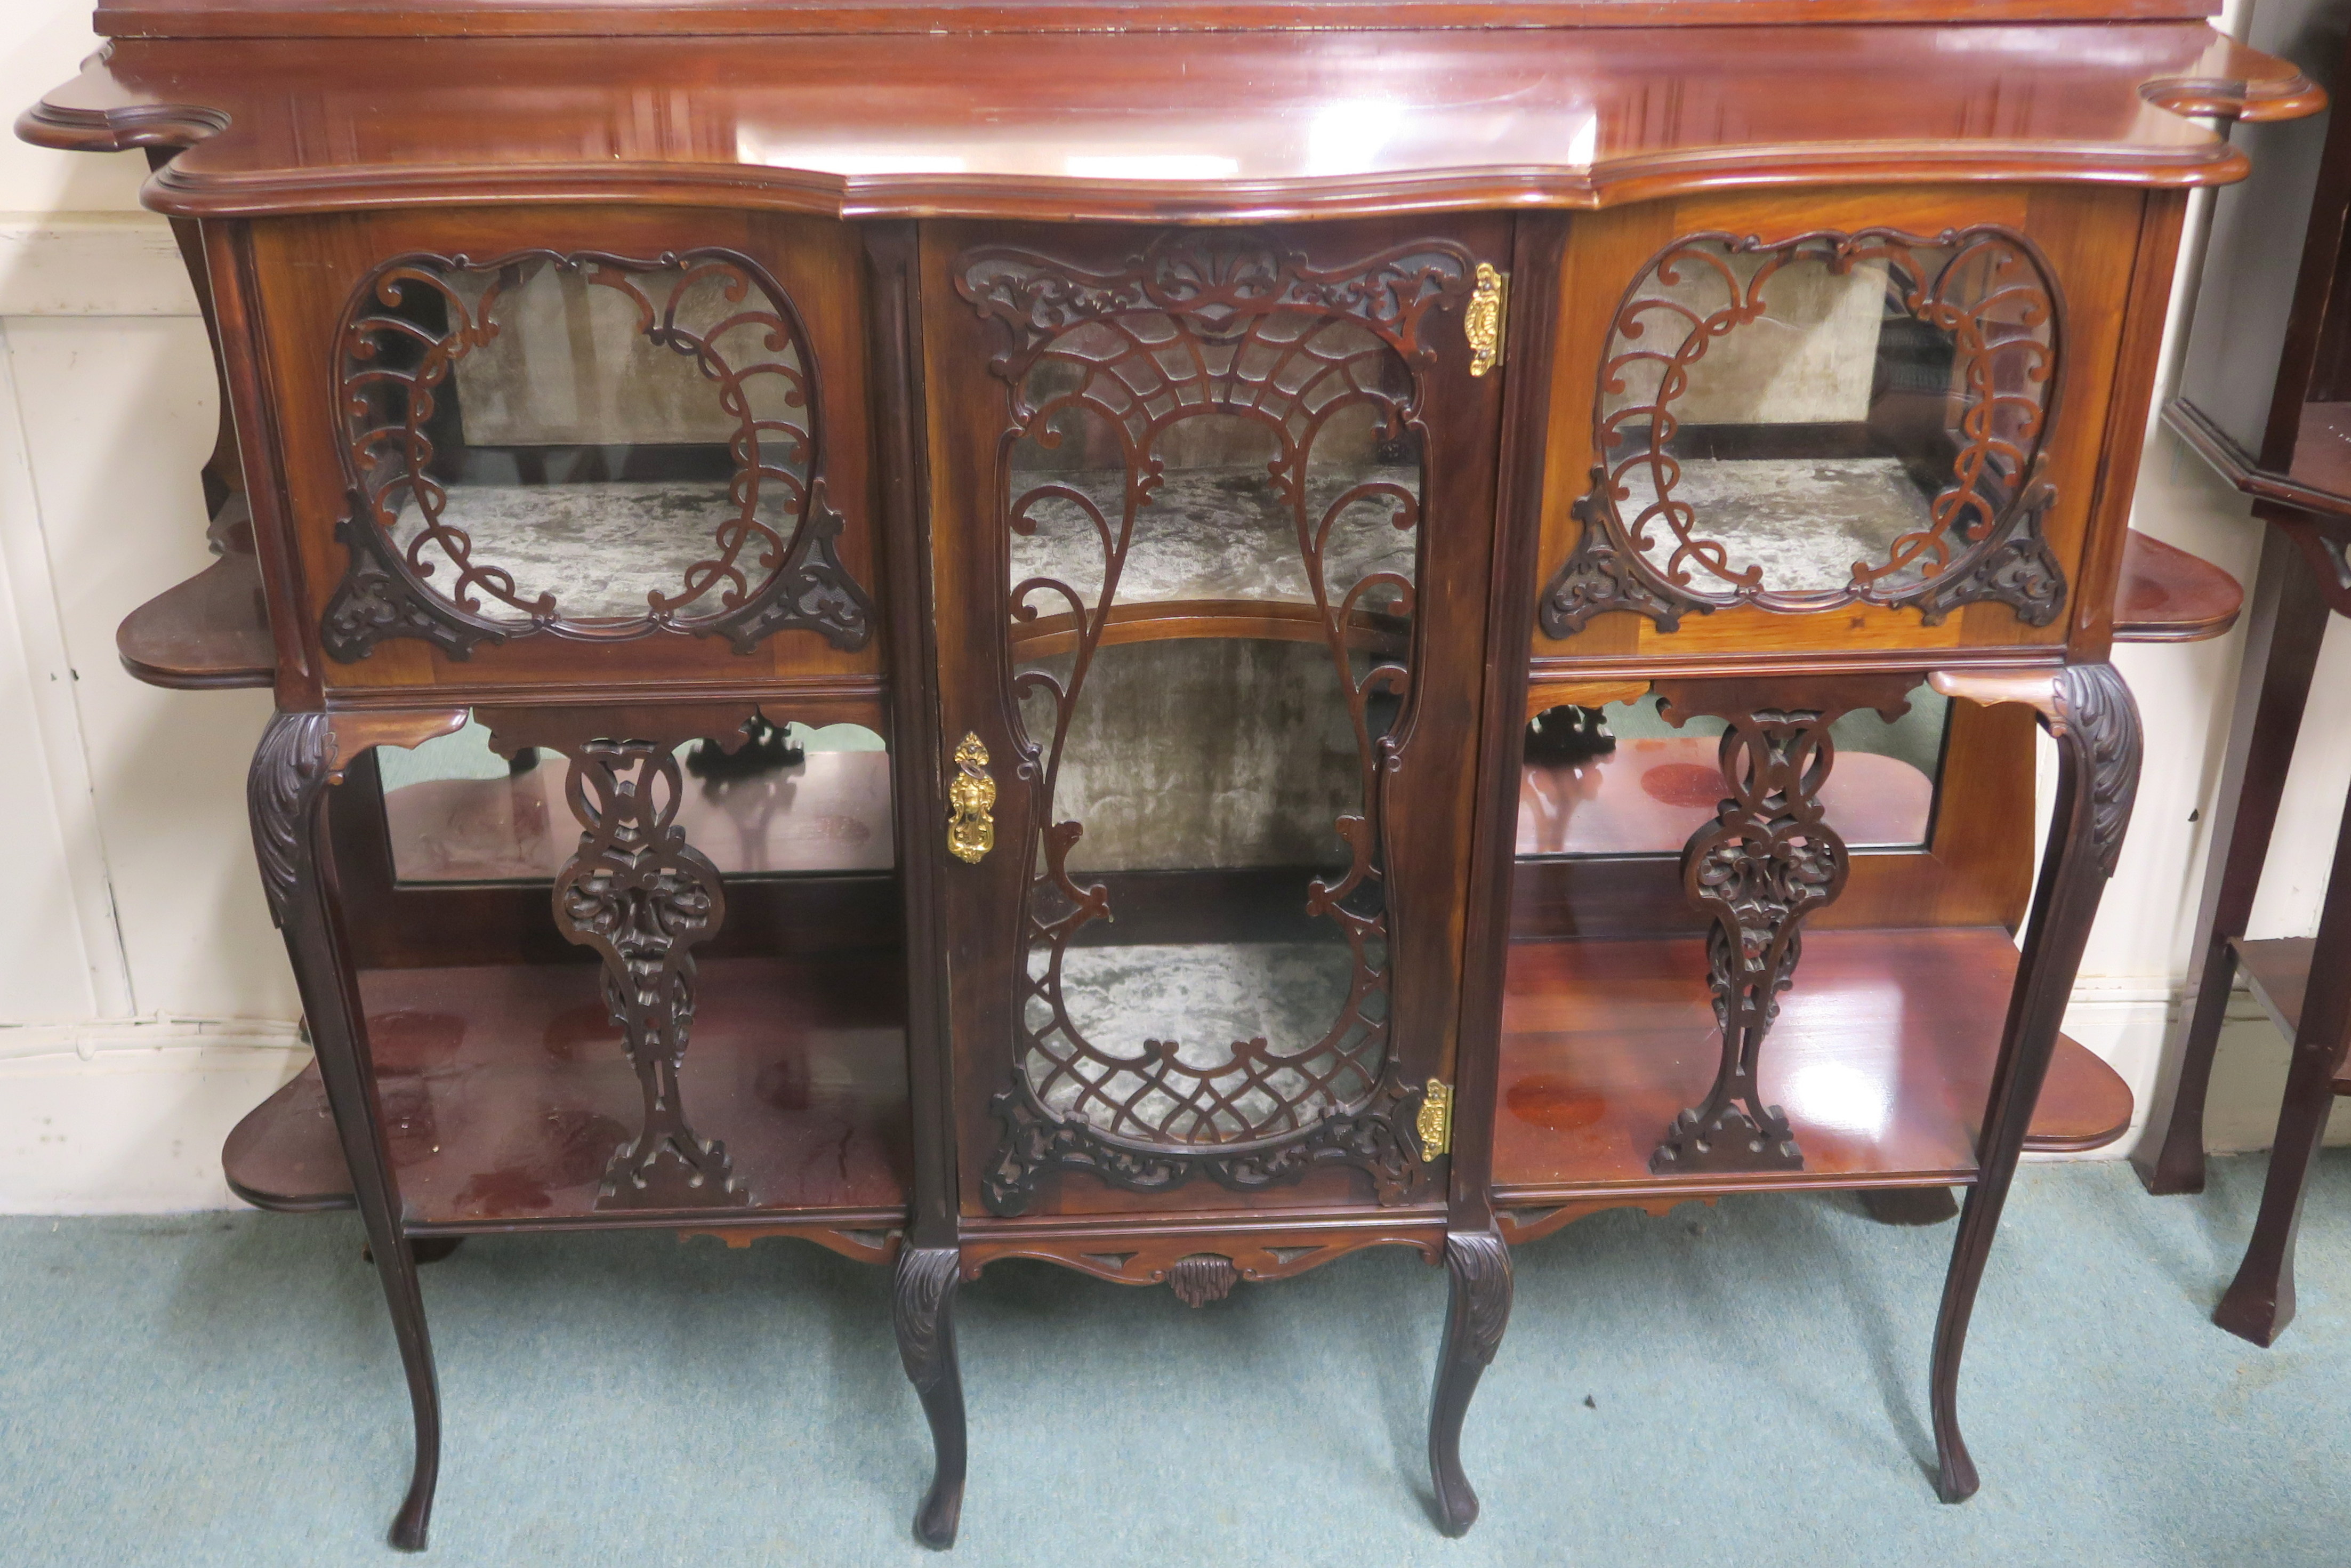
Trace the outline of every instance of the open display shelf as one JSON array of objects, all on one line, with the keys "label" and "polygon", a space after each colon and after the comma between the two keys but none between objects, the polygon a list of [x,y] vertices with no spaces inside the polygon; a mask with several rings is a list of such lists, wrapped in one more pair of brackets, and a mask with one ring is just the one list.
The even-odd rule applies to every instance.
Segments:
[{"label": "open display shelf", "polygon": [[[883,1232],[904,1226],[910,1188],[903,1004],[893,954],[808,960],[715,959],[701,964],[693,1038],[680,1073],[681,1099],[695,1129],[726,1145],[746,1206],[678,1213],[597,1207],[607,1161],[642,1121],[638,1085],[602,1001],[592,964],[363,970],[360,978],[390,1150],[413,1233],[513,1229],[571,1223],[773,1223],[782,1218]],[[351,1193],[315,1067],[307,1069],[239,1124],[223,1156],[238,1194],[264,1207],[301,1210],[350,1205]]]},{"label": "open display shelf", "polygon": [[118,653],[129,673],[146,684],[176,690],[270,685],[276,656],[263,599],[262,580],[256,557],[233,552],[221,557],[193,578],[175,585],[132,612],[117,628]]},{"label": "open display shelf", "polygon": [[2118,642],[2193,643],[2222,635],[2234,625],[2243,604],[2243,588],[2229,573],[2194,555],[2133,529],[2127,534],[2114,610],[2114,638]]},{"label": "open display shelf", "polygon": [[[1806,1163],[1801,1171],[1653,1176],[1648,1159],[1677,1113],[1702,1100],[1717,1069],[1719,1039],[1706,987],[1702,938],[1518,943],[1510,952],[1494,1145],[1495,1201],[1507,1207],[1744,1190],[1963,1184],[1975,1178],[1977,1137],[2019,955],[2003,929],[1948,928],[1809,932],[1799,975],[1761,1052],[1761,1098],[1785,1110]],[[2133,1113],[2129,1088],[2112,1069],[2073,1041],[2061,1040],[2027,1148],[2094,1148],[2126,1132]]]},{"label": "open display shelf", "polygon": [[[2305,997],[2317,943],[2314,937],[2252,939],[2231,938],[2230,946],[2236,954],[2247,987],[2274,1025],[2290,1041],[2299,1036]],[[2334,1093],[2351,1093],[2351,1061],[2337,1068],[2332,1081]]]}]

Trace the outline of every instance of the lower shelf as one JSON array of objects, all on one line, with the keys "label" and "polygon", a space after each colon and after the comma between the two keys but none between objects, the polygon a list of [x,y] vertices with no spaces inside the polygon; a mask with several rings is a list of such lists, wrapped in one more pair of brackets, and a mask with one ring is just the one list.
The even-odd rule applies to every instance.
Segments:
[{"label": "lower shelf", "polygon": [[[642,1122],[637,1081],[600,998],[600,969],[587,964],[362,971],[360,980],[391,1154],[412,1228],[496,1229],[568,1224],[773,1222],[779,1215],[876,1228],[902,1224],[912,1190],[900,961],[887,955],[810,961],[723,958],[700,965],[695,1020],[680,1082],[688,1118],[703,1135],[725,1141],[747,1206],[661,1214],[596,1208],[605,1162]],[[259,1207],[304,1210],[350,1205],[350,1190],[315,1065],[277,1092],[236,1126],[223,1152],[231,1187]]]},{"label": "lower shelf", "polygon": [[[361,978],[394,1165],[412,1228],[447,1230],[657,1222],[696,1228],[802,1220],[881,1229],[902,1222],[911,1187],[899,960],[886,954],[826,961],[716,959],[700,966],[701,999],[682,1082],[696,1127],[726,1142],[750,1205],[658,1216],[596,1209],[600,1176],[614,1145],[639,1124],[637,1083],[598,998],[599,970],[583,965],[363,971]],[[1496,1198],[1506,1205],[1768,1187],[1955,1185],[1973,1179],[1973,1143],[2018,956],[1999,928],[1815,932],[1764,1053],[1764,1095],[1786,1110],[1808,1160],[1804,1171],[1738,1176],[1652,1176],[1646,1162],[1673,1116],[1705,1092],[1716,1058],[1699,939],[1530,943],[1512,949],[1495,1143]],[[242,1120],[223,1149],[229,1185],[256,1207],[294,1212],[350,1207],[352,1195],[317,1070],[311,1066]],[[2128,1130],[2129,1088],[2096,1056],[2062,1038],[2026,1147],[2079,1152],[2110,1144]]]},{"label": "lower shelf", "polygon": [[[1719,1041],[1706,989],[1703,938],[1527,943],[1511,949],[1494,1145],[1495,1198],[1503,1204],[1560,1202],[1588,1197],[1878,1185],[1952,1185],[1973,1180],[1975,1142],[2019,956],[2006,931],[1992,927],[1808,932],[1796,981],[1761,1051],[1762,1097],[1785,1109],[1806,1162],[1801,1172],[1656,1176],[1647,1161],[1676,1114],[1703,1097],[1715,1072]],[[2081,1151],[2112,1142],[2127,1131],[2133,1106],[2127,1084],[2074,1041],[2061,1040],[2027,1147]]]},{"label": "lower shelf", "polygon": [[[2258,940],[2237,938],[2231,941],[2250,989],[2277,1029],[2291,1040],[2298,1034],[2309,975],[2316,945],[2314,937]],[[2351,1061],[2346,1061],[2332,1082],[2335,1094],[2351,1094]]]}]

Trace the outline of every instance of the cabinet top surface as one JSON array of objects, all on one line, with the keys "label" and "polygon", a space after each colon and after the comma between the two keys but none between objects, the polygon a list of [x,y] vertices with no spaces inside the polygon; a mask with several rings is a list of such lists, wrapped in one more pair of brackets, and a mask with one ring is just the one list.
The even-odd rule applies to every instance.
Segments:
[{"label": "cabinet top surface", "polygon": [[2062,21],[2208,17],[2220,12],[2221,0],[100,0],[96,30],[112,37],[263,37],[580,36],[866,32],[1231,29],[1238,27],[1393,28],[1417,26],[1652,26],[1660,25]]},{"label": "cabinet top surface", "polygon": [[150,206],[204,217],[395,206],[426,202],[610,200],[764,208],[848,216],[972,216],[1236,221],[1469,207],[1593,206],[1731,186],[1996,179],[2187,185],[2239,178],[2244,159],[2193,113],[2276,120],[2314,111],[2324,96],[2291,65],[2238,46],[2193,20],[2084,24],[1249,29],[1184,37],[1163,31],[846,33],[779,37],[121,38],[17,122],[27,140],[65,148],[186,147],[148,186]]}]

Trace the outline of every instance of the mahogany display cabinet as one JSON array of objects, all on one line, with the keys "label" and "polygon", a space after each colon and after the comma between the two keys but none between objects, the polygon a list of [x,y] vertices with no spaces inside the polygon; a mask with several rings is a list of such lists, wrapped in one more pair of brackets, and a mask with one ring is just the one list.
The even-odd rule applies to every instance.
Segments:
[{"label": "mahogany display cabinet", "polygon": [[[958,1283],[1018,1256],[1207,1301],[1374,1245],[1415,1248],[1452,1281],[1429,1428],[1438,1523],[1458,1533],[1478,1512],[1457,1444],[1510,1307],[1510,1249],[1594,1208],[1807,1187],[1919,1199],[1967,1186],[1932,1371],[1942,1496],[1976,1490],[1954,1406],[1968,1313],[2021,1148],[2095,1146],[2128,1125],[2129,1093],[2057,1023],[2135,789],[2139,731],[2110,643],[2217,632],[2239,598],[2225,575],[2127,532],[2129,502],[2188,190],[2241,177],[2244,156],[2195,117],[2292,118],[2323,101],[2294,68],[2217,37],[2193,0],[1667,0],[799,5],[686,0],[124,0],[98,13],[110,46],[18,123],[50,147],[148,150],[214,325],[230,424],[209,476],[220,560],[124,623],[125,663],[165,685],[269,685],[278,702],[251,773],[255,845],[299,982],[318,1062],[239,1126],[225,1155],[236,1190],[264,1207],[359,1207],[408,1369],[418,1457],[393,1541],[423,1544],[438,1460],[437,1391],[416,1264],[469,1233],[607,1225],[802,1238],[895,1269],[895,1335],[937,1448],[918,1536],[954,1539],[966,1448],[952,1312]],[[2057,737],[2060,785],[2034,879],[2033,724]]]}]

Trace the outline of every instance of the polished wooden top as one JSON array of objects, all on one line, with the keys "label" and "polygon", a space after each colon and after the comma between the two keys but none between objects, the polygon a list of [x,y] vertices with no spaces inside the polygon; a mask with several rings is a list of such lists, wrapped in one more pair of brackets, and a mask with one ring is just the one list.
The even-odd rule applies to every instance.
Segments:
[{"label": "polished wooden top", "polygon": [[1853,21],[1889,23],[2203,18],[2219,13],[2220,0],[101,0],[96,14],[97,31],[107,37],[373,37],[864,33],[935,31],[1189,30],[1271,27],[1400,28],[1427,26],[1653,26],[1660,25],[1779,25]]},{"label": "polished wooden top", "polygon": [[631,201],[780,209],[857,217],[954,215],[1244,221],[1447,208],[1598,205],[1729,186],[1999,180],[2194,185],[2240,178],[2244,158],[2189,113],[2272,119],[2314,112],[2324,95],[2290,65],[2241,47],[2193,21],[2103,25],[1257,31],[1187,38],[1147,32],[757,37],[123,40],[18,121],[27,139],[55,147],[192,146],[150,182],[150,206],[204,216],[396,206],[453,200]]}]

